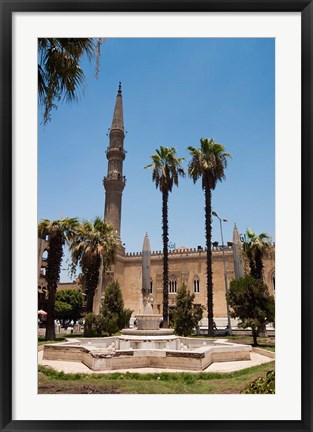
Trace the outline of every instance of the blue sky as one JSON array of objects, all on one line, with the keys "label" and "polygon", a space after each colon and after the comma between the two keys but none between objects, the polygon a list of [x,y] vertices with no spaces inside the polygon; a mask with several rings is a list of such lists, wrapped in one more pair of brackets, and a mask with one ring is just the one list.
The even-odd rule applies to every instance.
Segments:
[{"label": "blue sky", "polygon": [[[44,127],[39,120],[38,149],[38,218],[58,219],[65,217],[93,218],[98,215],[104,216],[104,191],[102,179],[108,169],[105,151],[109,144],[107,132],[111,124],[119,80],[122,84],[125,129],[128,131],[123,146],[127,152],[123,167],[127,182],[123,195],[121,237],[127,252],[141,251],[145,232],[148,232],[152,250],[162,250],[161,211],[161,194],[151,181],[151,170],[143,169],[150,161],[150,157],[160,145],[177,148],[177,156],[186,158],[184,165],[186,169],[189,158],[187,146],[198,147],[201,137],[213,138],[225,146],[231,156],[226,172],[226,180],[218,184],[213,193],[213,209],[229,222],[223,224],[224,241],[231,240],[233,227],[236,222],[241,234],[248,226],[257,233],[266,232],[275,240],[275,136],[275,82],[275,39],[258,38],[254,39],[159,39],[120,39],[106,39],[102,47],[100,77],[95,79],[95,64],[84,59],[82,66],[86,75],[86,82],[78,103],[62,104],[52,114],[52,120]],[[204,228],[204,196],[200,182],[195,184],[187,177],[181,180],[179,188],[174,188],[169,198],[169,225],[170,241],[179,246],[194,247],[205,245]],[[212,240],[221,242],[218,220],[214,217]],[[67,271],[63,270],[61,281],[69,280]]]}]

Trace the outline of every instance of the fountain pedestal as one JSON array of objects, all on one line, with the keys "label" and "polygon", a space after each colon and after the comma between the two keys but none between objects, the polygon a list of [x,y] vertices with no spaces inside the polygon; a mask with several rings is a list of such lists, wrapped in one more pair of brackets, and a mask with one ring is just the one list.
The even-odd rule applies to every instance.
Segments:
[{"label": "fountain pedestal", "polygon": [[162,315],[154,314],[138,314],[136,316],[137,324],[137,328],[131,329],[123,329],[122,332],[123,335],[144,336],[157,336],[172,335],[175,331],[172,329],[165,329],[159,327]]},{"label": "fountain pedestal", "polygon": [[159,330],[160,326],[160,322],[162,317],[161,315],[153,314],[141,314],[136,316],[137,322],[137,329],[140,330]]}]

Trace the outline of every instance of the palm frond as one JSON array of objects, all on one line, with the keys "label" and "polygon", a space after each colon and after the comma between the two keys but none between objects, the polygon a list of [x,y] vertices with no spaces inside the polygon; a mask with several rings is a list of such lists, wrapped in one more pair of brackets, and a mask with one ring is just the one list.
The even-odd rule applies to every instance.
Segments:
[{"label": "palm frond", "polygon": [[230,154],[225,152],[225,148],[223,145],[216,143],[214,139],[200,138],[200,148],[196,148],[191,146],[187,148],[191,156],[191,159],[188,165],[188,173],[195,184],[200,177],[202,180],[202,188],[215,189],[217,182],[225,179],[225,170],[227,166],[227,158],[232,156]]},{"label": "palm frond", "polygon": [[155,154],[151,155],[152,163],[145,166],[145,168],[152,168],[152,179],[156,186],[156,188],[160,188],[161,191],[171,191],[174,183],[178,187],[179,180],[179,176],[185,177],[185,172],[181,164],[184,160],[184,158],[176,158],[176,150],[174,147],[170,148],[162,146],[160,148],[156,150]]}]

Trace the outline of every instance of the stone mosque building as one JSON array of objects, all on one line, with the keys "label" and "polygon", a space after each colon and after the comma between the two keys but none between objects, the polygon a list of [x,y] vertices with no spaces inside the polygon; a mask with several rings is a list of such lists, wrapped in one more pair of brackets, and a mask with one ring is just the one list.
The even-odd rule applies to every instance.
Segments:
[{"label": "stone mosque building", "polygon": [[[123,173],[123,162],[125,158],[124,141],[125,136],[121,85],[119,85],[109,137],[109,146],[106,151],[106,155],[108,162],[107,175],[102,179],[105,191],[105,202],[104,219],[112,224],[120,235],[121,229],[123,191],[127,181]],[[195,296],[194,304],[207,306],[206,279],[206,250],[198,246],[190,249],[183,247],[169,251],[169,307],[174,307],[177,290],[184,284]],[[117,280],[122,290],[125,306],[133,311],[134,316],[142,311],[142,252],[136,252],[126,253],[121,241],[117,249],[115,263],[111,268],[102,284],[95,293],[93,311],[98,314],[100,306],[100,297],[103,301],[105,286],[113,280]],[[239,232],[235,224],[232,242],[228,242],[224,247],[212,244],[214,318],[217,325],[227,325],[227,310],[225,296],[225,283],[224,260],[228,285],[230,281],[243,275],[243,268],[241,260]],[[149,255],[151,263],[150,270],[150,276],[149,297],[154,313],[162,314],[163,255],[161,251],[151,251]],[[264,261],[264,279],[271,293],[275,294],[275,262],[273,258]],[[43,251],[48,247],[39,239],[38,264],[39,291],[42,290],[44,278],[41,277],[44,267],[44,260],[41,259]],[[60,284],[58,289],[73,288],[78,284]],[[144,243],[150,245],[147,237]]]},{"label": "stone mosque building", "polygon": [[[108,163],[107,175],[103,180],[105,192],[105,207],[104,216],[105,220],[113,224],[119,234],[121,230],[121,216],[123,191],[126,184],[126,180],[123,174],[123,162],[125,158],[124,141],[125,134],[124,129],[122,95],[120,84],[116,100],[111,128],[109,134],[109,146],[106,152]],[[189,249],[183,247],[169,251],[169,307],[174,306],[178,288],[185,284],[190,291],[195,294],[195,303],[206,306],[207,302],[206,285],[206,251],[199,247]],[[238,230],[235,224],[232,242],[228,242],[224,247],[224,257],[222,246],[213,246],[213,265],[214,313],[217,320],[227,317],[226,309],[224,267],[224,258],[226,266],[226,272],[228,284],[232,279],[244,275],[240,255],[240,242]],[[134,311],[134,315],[142,311],[142,252],[126,253],[121,241],[114,265],[111,269],[107,282],[114,279],[118,281],[121,287],[126,307]],[[150,257],[151,261],[150,274],[150,301],[155,313],[162,313],[162,296],[163,258],[162,251],[151,251]],[[272,293],[275,289],[275,265],[274,260],[265,260],[264,265],[264,271],[265,281]],[[100,290],[95,294],[94,307],[95,312],[99,310]],[[104,290],[102,289],[101,296],[104,297]],[[145,244],[150,244],[146,240]]]}]

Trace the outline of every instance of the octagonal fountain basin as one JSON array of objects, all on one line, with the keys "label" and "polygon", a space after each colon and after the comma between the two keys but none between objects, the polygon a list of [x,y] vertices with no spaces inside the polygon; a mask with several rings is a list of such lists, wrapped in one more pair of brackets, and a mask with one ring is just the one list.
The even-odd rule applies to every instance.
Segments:
[{"label": "octagonal fountain basin", "polygon": [[248,345],[236,344],[223,340],[178,337],[174,335],[138,335],[127,334],[119,336],[89,339],[85,338],[71,339],[59,344],[44,345],[43,360],[79,361],[94,371],[143,368],[158,368],[182,370],[200,371],[205,369],[214,362],[223,362],[249,360],[252,347]]}]

